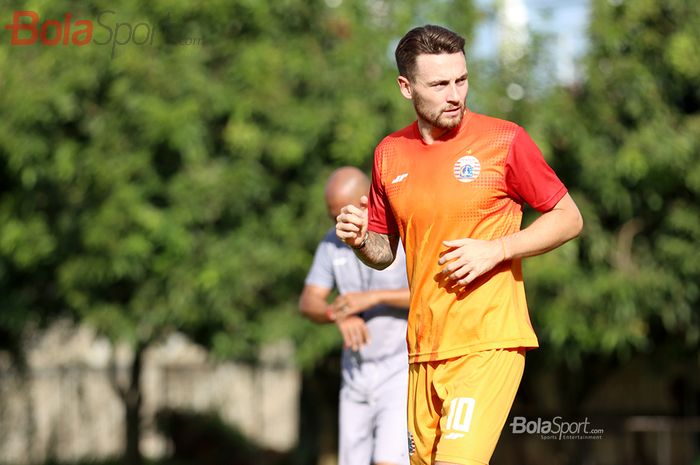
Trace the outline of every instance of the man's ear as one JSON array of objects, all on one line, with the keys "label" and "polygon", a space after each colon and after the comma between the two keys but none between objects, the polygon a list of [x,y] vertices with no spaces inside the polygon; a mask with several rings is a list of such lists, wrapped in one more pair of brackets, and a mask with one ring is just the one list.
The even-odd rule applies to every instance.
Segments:
[{"label": "man's ear", "polygon": [[412,88],[409,79],[404,76],[399,75],[397,79],[398,84],[401,92],[403,96],[407,99],[412,100]]}]

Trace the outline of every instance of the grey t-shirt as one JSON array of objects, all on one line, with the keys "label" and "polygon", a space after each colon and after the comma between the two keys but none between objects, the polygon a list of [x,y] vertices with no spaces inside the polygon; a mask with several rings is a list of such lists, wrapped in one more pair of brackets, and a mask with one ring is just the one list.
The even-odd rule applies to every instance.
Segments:
[{"label": "grey t-shirt", "polygon": [[[340,294],[372,290],[408,288],[404,248],[399,244],[395,261],[387,268],[381,271],[375,270],[363,264],[355,255],[351,248],[344,244],[335,234],[335,228],[331,228],[325,236],[317,248],[312,266],[304,283],[331,289],[337,289]],[[407,365],[406,331],[408,310],[382,305],[378,305],[367,310],[361,314],[370,334],[370,343],[362,347],[359,352],[353,353],[347,349],[343,351],[343,361],[344,379],[348,380],[346,371],[360,363],[369,361],[381,363],[396,359],[403,370]]]}]

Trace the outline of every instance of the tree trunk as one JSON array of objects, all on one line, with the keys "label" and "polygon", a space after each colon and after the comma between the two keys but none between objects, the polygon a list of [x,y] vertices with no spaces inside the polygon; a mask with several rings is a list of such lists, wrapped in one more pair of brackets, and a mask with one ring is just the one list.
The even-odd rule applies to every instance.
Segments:
[{"label": "tree trunk", "polygon": [[129,385],[127,389],[123,391],[123,399],[125,407],[125,436],[126,440],[125,449],[123,460],[123,465],[142,465],[143,459],[139,446],[141,427],[141,417],[140,412],[142,403],[141,388],[140,384],[144,351],[145,351],[146,345],[140,342],[135,348],[134,356],[131,367]]}]

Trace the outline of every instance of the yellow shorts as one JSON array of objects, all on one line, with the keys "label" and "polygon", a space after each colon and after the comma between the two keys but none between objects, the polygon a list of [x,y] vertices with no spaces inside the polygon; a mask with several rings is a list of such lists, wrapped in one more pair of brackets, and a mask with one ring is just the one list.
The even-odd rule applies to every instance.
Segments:
[{"label": "yellow shorts", "polygon": [[438,461],[467,465],[488,465],[511,408],[524,371],[525,348],[486,350],[451,359],[429,362],[411,363],[409,369],[408,414],[410,465],[431,465]]}]

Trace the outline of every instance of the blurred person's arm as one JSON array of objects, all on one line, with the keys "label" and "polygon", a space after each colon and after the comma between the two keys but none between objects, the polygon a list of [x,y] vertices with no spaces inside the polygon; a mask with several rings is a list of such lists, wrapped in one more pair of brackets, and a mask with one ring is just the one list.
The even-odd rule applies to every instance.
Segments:
[{"label": "blurred person's arm", "polygon": [[328,298],[331,292],[331,289],[309,284],[306,284],[303,289],[299,301],[299,309],[302,314],[309,319],[317,323],[329,323],[335,321],[334,313],[331,306],[328,302]]},{"label": "blurred person's arm", "polygon": [[407,311],[409,306],[410,298],[410,290],[407,288],[389,289],[374,290],[363,292],[353,292],[344,294],[337,297],[330,308],[338,315],[351,315],[359,313],[377,305],[383,305],[392,307],[402,311]]},{"label": "blurred person's arm", "polygon": [[331,289],[308,284],[305,285],[299,300],[299,308],[302,314],[311,320],[317,323],[328,323],[335,322],[343,338],[344,346],[356,351],[363,345],[370,342],[369,334],[364,321],[361,317],[354,315],[338,315],[338,313],[334,308],[335,304],[329,304],[327,300],[331,292]]}]

